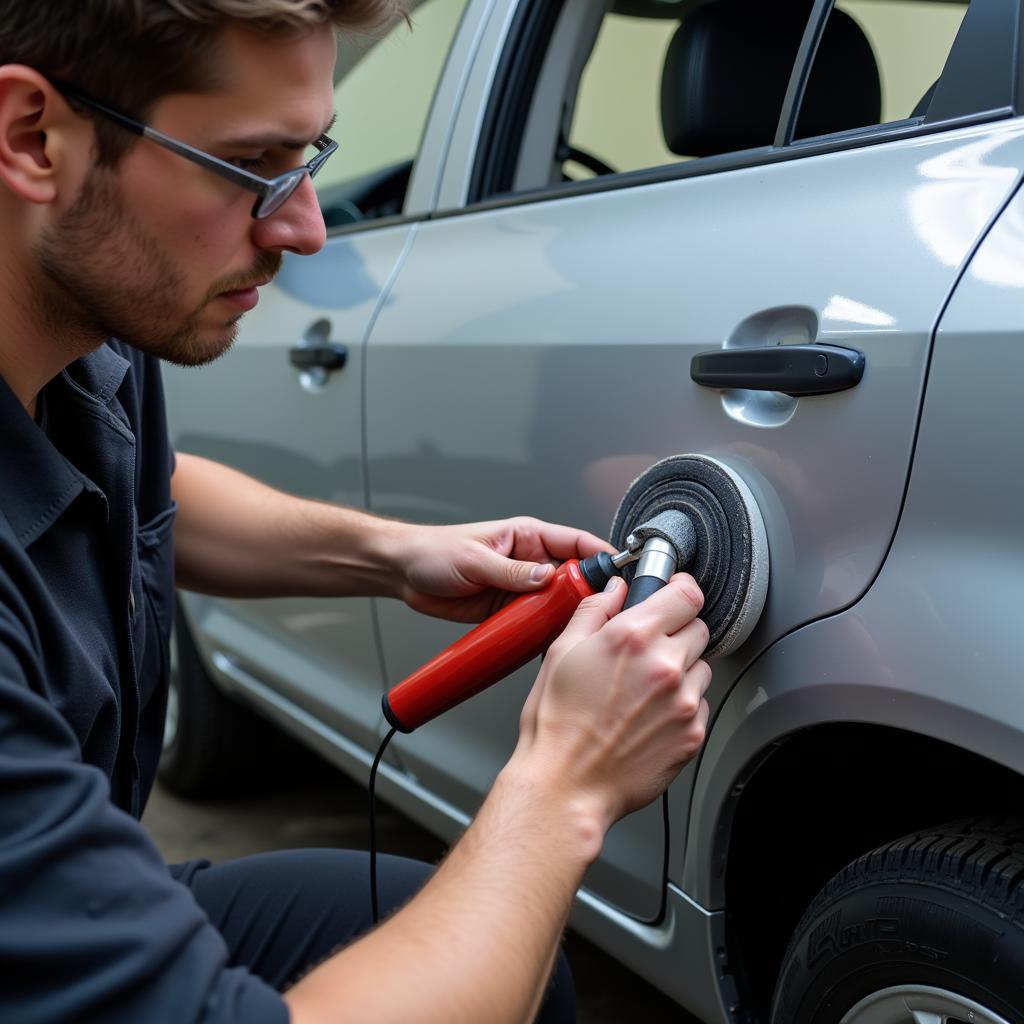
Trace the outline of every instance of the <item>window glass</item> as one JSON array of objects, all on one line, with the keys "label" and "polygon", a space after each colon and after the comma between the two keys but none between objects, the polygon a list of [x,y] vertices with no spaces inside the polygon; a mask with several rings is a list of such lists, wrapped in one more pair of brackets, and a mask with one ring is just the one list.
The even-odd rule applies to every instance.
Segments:
[{"label": "window glass", "polygon": [[766,146],[773,142],[792,70],[813,0],[715,0],[703,3],[643,0],[579,0],[565,4],[563,18],[555,28],[538,83],[514,180],[516,190],[555,185],[563,181],[631,171]]},{"label": "window glass", "polygon": [[403,21],[395,25],[382,37],[361,42],[348,40],[339,50],[339,68],[342,76],[335,89],[336,124],[332,134],[339,141],[339,150],[314,180],[328,226],[400,213],[414,160],[416,156],[435,91],[465,7],[468,0],[424,0],[411,11],[412,30]]},{"label": "window glass", "polygon": [[[798,139],[837,130],[836,126],[817,123],[825,106],[841,112],[845,130],[925,115],[933,86],[940,76],[967,9],[967,4],[940,0],[837,0],[813,67],[796,132]],[[861,104],[850,92],[852,86],[864,95],[873,76],[880,94],[873,104]],[[833,44],[826,52],[825,41],[831,34]]]},{"label": "window glass", "polygon": [[[670,40],[678,27],[678,21],[639,18],[610,14],[602,22],[597,42],[582,76],[569,139],[570,148],[592,155],[615,171],[622,172],[674,162],[680,158],[667,148],[662,130],[660,107],[661,74]],[[564,164],[567,174],[573,177],[585,177],[595,173],[571,159]]]}]

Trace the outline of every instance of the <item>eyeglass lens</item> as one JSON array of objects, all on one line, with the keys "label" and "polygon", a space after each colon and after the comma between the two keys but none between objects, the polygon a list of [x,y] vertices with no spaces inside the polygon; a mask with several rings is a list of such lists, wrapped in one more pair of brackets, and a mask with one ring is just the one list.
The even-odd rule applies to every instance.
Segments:
[{"label": "eyeglass lens", "polygon": [[272,215],[295,191],[301,183],[307,172],[303,171],[285,179],[270,193],[257,199],[252,215],[257,219],[263,219]]}]

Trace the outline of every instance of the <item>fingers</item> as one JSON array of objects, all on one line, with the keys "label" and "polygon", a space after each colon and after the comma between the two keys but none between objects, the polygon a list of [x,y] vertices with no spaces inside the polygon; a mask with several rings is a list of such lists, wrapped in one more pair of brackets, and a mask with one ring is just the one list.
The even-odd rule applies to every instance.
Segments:
[{"label": "fingers", "polygon": [[[555,531],[546,542],[549,551],[556,557],[564,559],[573,557],[582,558],[589,557],[600,552],[612,554],[616,553],[616,549],[604,539],[586,531],[574,530],[564,527],[551,527],[545,524],[546,529]],[[567,530],[570,535],[563,546],[556,532],[560,530]],[[563,555],[559,553],[562,549],[569,550],[568,554]],[[568,544],[572,544],[571,551]]]},{"label": "fingers", "polygon": [[690,667],[683,672],[679,689],[679,700],[681,708],[691,717],[697,714],[712,679],[712,672],[707,662],[699,659]]},{"label": "fingers", "polygon": [[[586,598],[580,603],[566,627],[548,650],[544,667],[549,668],[582,641],[594,635],[620,611],[627,592],[626,584],[619,578],[613,578],[603,592],[594,594]],[[530,693],[523,709],[520,720],[521,734],[532,735],[535,728],[536,713],[545,685],[546,673],[542,671]]]},{"label": "fingers", "polygon": [[507,528],[511,527],[513,534],[512,548],[508,553],[517,558],[543,562],[552,558],[561,561],[573,558],[588,557],[599,552],[614,553],[614,548],[604,540],[591,533],[566,526],[548,523],[529,517],[518,517],[493,526]]},{"label": "fingers", "polygon": [[709,639],[709,631],[704,621],[700,619],[695,619],[671,638],[671,642],[679,646],[682,652],[682,661],[685,671],[693,668],[704,653],[708,645]]},{"label": "fingers", "polygon": [[495,590],[513,593],[524,593],[540,590],[550,584],[558,563],[574,557],[587,557],[601,551],[612,552],[611,546],[593,534],[563,526],[550,524],[528,517],[519,517],[511,519],[442,529],[458,531],[463,538],[453,551],[451,562],[468,590]]},{"label": "fingers", "polygon": [[695,714],[688,722],[682,733],[680,747],[678,753],[678,764],[680,768],[693,758],[699,751],[705,739],[710,715],[710,710],[708,701],[701,699]]},{"label": "fingers", "polygon": [[627,593],[627,587],[620,578],[614,577],[603,592],[594,594],[584,599],[580,604],[561,635],[553,646],[557,650],[571,647],[587,637],[596,633],[620,612]]},{"label": "fingers", "polygon": [[[690,575],[683,573],[674,575],[666,586],[635,606],[623,612],[616,620],[615,629],[636,635],[638,642],[650,642],[657,635],[673,636],[694,621],[703,605],[703,595]],[[705,634],[703,646],[707,644],[706,629],[701,622],[695,631],[699,634],[702,628]]]},{"label": "fingers", "polygon": [[477,564],[473,571],[474,582],[481,586],[515,592],[526,592],[542,588],[550,582],[555,569],[551,564],[511,559],[496,551],[481,545],[478,554]]}]

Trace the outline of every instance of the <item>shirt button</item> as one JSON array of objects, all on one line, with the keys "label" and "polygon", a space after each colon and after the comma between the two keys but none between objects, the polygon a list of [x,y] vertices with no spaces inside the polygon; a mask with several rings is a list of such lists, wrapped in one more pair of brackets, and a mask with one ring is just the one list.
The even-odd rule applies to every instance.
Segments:
[{"label": "shirt button", "polygon": [[135,615],[136,605],[134,593],[133,591],[130,591],[129,596],[129,614],[131,619],[134,619]]}]

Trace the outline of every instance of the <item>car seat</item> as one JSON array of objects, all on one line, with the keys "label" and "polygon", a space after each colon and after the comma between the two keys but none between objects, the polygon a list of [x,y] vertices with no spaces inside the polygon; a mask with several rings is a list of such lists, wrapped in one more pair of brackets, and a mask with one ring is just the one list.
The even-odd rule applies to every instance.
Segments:
[{"label": "car seat", "polygon": [[[680,156],[702,157],[773,144],[786,91],[809,12],[809,3],[764,4],[761,0],[716,0],[696,9],[682,21],[668,47],[662,77],[661,100],[662,127],[667,147]],[[821,40],[800,111],[796,137],[816,136],[878,123],[881,110],[881,90],[877,64],[870,44],[859,25],[843,11],[833,9]]]}]

